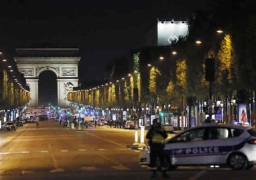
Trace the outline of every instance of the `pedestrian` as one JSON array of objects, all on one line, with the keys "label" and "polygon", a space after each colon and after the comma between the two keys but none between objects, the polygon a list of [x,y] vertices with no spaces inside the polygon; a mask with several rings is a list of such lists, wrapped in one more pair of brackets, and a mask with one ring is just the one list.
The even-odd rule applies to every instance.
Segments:
[{"label": "pedestrian", "polygon": [[39,117],[37,116],[35,121],[36,123],[36,127],[39,127]]},{"label": "pedestrian", "polygon": [[151,178],[156,178],[157,176],[157,166],[156,161],[158,157],[160,161],[162,174],[163,178],[167,178],[169,177],[166,173],[165,162],[164,143],[164,141],[167,137],[168,136],[166,132],[162,127],[160,122],[159,119],[155,119],[154,118],[153,123],[148,132],[146,136],[146,137],[149,141],[150,151],[150,166],[153,173],[151,176]]}]

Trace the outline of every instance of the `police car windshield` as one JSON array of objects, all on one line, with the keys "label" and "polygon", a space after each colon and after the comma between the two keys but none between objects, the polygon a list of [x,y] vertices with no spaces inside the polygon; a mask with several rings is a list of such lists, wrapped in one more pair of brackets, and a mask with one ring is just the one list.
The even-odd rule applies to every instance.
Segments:
[{"label": "police car windshield", "polygon": [[255,136],[256,138],[256,131],[253,129],[249,129],[248,132],[251,136]]}]

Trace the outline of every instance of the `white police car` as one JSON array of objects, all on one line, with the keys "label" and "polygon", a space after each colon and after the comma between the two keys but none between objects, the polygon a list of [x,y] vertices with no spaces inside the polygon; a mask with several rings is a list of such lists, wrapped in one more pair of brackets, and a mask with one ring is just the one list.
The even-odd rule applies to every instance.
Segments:
[{"label": "white police car", "polygon": [[[227,165],[234,170],[251,169],[256,163],[256,131],[252,127],[248,127],[232,125],[223,125],[213,124],[205,124],[201,126],[194,127],[179,134],[170,139],[166,140],[165,144],[166,162],[169,170],[173,170],[180,166],[185,166],[220,165],[222,166]],[[149,165],[149,150],[142,150],[140,154],[140,165]]]}]

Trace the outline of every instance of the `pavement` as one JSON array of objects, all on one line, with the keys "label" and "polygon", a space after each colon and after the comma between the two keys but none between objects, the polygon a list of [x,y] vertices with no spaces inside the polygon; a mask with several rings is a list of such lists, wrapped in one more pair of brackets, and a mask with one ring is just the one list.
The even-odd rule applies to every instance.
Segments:
[{"label": "pavement", "polygon": [[[68,128],[58,127],[58,123],[51,120],[41,122],[38,129],[35,124],[27,124],[23,127],[18,128],[16,132],[4,132],[0,134],[0,178],[13,180],[18,179],[25,180],[35,179],[39,180],[48,179],[57,179],[66,180],[84,179],[89,180],[93,179],[98,180],[102,179],[106,180],[115,178],[124,180],[137,179],[145,179],[150,178],[150,173],[148,167],[140,166],[138,162],[139,158],[139,151],[126,148],[126,145],[134,143],[134,130],[129,130],[110,128],[107,127],[85,128],[82,131],[72,130]],[[207,179],[212,180],[228,178],[235,180],[243,178],[248,180],[255,179],[255,169],[244,171],[233,171],[227,168],[212,169],[205,167],[184,167],[168,173],[171,179],[180,180],[203,180]]]}]

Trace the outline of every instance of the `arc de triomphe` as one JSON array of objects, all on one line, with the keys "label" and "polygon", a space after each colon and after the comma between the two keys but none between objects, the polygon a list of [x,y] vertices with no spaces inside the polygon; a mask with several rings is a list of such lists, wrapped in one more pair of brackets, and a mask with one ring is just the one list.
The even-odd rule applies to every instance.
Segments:
[{"label": "arc de triomphe", "polygon": [[67,93],[73,89],[73,87],[78,87],[78,63],[80,59],[79,52],[79,48],[16,48],[16,57],[14,58],[17,63],[18,68],[21,73],[23,73],[27,83],[30,88],[31,95],[29,105],[34,106],[38,106],[38,82],[40,73],[44,72],[49,70],[55,73],[57,78],[57,98],[58,106],[62,107],[66,107],[70,104],[67,100]]}]

